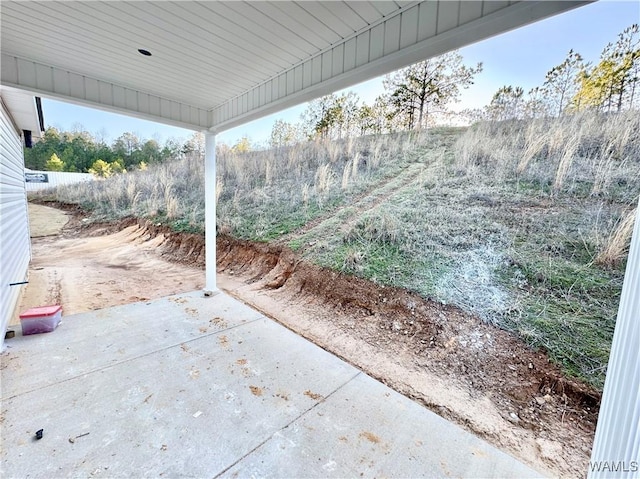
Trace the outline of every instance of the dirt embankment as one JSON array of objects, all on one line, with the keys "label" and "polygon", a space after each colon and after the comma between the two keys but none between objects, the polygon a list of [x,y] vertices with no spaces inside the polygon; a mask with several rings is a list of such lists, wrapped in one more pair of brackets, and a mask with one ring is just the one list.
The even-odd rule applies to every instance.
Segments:
[{"label": "dirt embankment", "polygon": [[[599,393],[586,385],[565,378],[543,352],[533,351],[512,335],[487,324],[453,307],[427,300],[404,290],[386,287],[318,267],[300,260],[292,251],[284,247],[252,243],[223,236],[218,238],[218,281],[220,287],[324,348],[343,358],[391,387],[477,434],[544,473],[564,477],[582,477],[587,467],[600,399]],[[200,271],[204,265],[204,240],[202,236],[176,233],[147,221],[129,219],[114,225],[85,225],[77,213],[67,226],[60,242],[76,237],[78,241],[115,236],[117,241],[149,254],[133,265],[134,269],[143,268],[151,257],[181,263],[189,272]],[[159,275],[149,270],[151,291],[160,286]],[[110,261],[117,257],[116,251],[110,251]]]},{"label": "dirt embankment", "polygon": [[531,350],[511,334],[486,324],[454,307],[427,300],[404,290],[381,286],[368,281],[327,270],[300,260],[288,249],[223,237],[218,239],[218,261],[219,283],[223,289],[265,312],[295,331],[350,362],[393,388],[479,435],[541,470],[564,477],[579,477],[586,469],[601,395],[588,386],[565,378],[544,353]]}]

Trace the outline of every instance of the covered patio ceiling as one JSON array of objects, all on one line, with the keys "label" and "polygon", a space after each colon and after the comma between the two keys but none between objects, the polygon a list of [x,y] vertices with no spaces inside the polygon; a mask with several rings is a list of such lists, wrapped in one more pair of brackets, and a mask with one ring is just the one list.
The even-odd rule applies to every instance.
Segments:
[{"label": "covered patio ceiling", "polygon": [[[40,95],[192,129],[219,132],[257,118],[451,50],[590,2],[582,1],[449,1],[306,1],[298,2],[92,1],[3,1],[1,7],[1,84]],[[151,57],[138,52],[145,49]]]}]

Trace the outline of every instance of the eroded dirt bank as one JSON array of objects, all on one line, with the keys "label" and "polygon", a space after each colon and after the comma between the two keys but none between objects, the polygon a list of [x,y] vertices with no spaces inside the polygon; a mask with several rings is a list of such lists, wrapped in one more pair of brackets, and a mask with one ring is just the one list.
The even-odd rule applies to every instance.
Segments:
[{"label": "eroded dirt bank", "polygon": [[[371,282],[333,272],[302,261],[286,248],[240,241],[224,236],[218,238],[218,281],[221,288],[390,386],[485,439],[544,473],[564,477],[582,477],[586,471],[600,397],[593,389],[565,378],[543,353],[532,351],[514,337],[452,307],[426,300],[404,290],[380,286]],[[61,236],[46,238],[49,251],[65,246],[65,241],[85,241],[109,238],[134,253],[121,271],[139,278],[148,275],[147,293],[165,284],[165,275],[152,273],[153,260],[177,262],[188,272],[201,278],[204,264],[204,242],[202,236],[179,234],[145,221],[130,219],[115,225],[85,225],[78,214],[74,214]],[[104,249],[106,266],[120,257],[116,249]],[[68,249],[81,264],[83,251]],[[132,293],[129,299],[134,302],[139,295]]]},{"label": "eroded dirt bank", "polygon": [[407,291],[386,287],[331,271],[300,261],[290,250],[223,237],[218,239],[218,262],[219,284],[223,289],[270,315],[293,330],[353,364],[393,388],[479,435],[540,470],[556,476],[579,477],[586,471],[600,397],[599,393],[582,384],[566,379],[543,352],[534,352],[510,334],[486,324],[456,308],[429,301]]}]

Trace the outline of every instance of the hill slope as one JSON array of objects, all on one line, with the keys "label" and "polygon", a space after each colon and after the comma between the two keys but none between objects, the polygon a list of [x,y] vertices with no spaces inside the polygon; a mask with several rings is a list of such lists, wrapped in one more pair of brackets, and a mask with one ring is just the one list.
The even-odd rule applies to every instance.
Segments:
[{"label": "hill slope", "polygon": [[[468,129],[443,129],[302,145],[241,155],[223,152],[218,155],[218,232],[240,239],[290,246],[303,260],[385,285],[400,287],[441,303],[450,304],[515,334],[534,348],[543,347],[566,374],[602,388],[623,276],[628,239],[633,223],[633,211],[640,189],[640,141],[632,132],[640,130],[640,119],[635,111],[616,115],[583,114],[555,119],[477,125]],[[128,216],[149,217],[178,231],[203,232],[204,204],[202,159],[188,158],[88,185],[61,188],[55,193],[59,201],[80,203],[101,220]]]}]

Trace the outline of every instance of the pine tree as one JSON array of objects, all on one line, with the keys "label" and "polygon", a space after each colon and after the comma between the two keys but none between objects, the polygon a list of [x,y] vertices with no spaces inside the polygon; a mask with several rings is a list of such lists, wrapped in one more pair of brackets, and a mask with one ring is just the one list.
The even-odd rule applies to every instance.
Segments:
[{"label": "pine tree", "polygon": [[101,159],[97,159],[93,164],[89,170],[89,173],[101,178],[107,178],[113,175],[112,165]]},{"label": "pine tree", "polygon": [[640,30],[638,25],[634,24],[618,35],[618,40],[615,44],[611,43],[607,44],[600,56],[600,62],[591,68],[583,68],[579,76],[579,88],[574,97],[573,103],[578,108],[595,108],[606,111],[620,111],[625,108],[634,108],[636,102],[639,95],[638,88],[640,81]]},{"label": "pine tree", "polygon": [[554,67],[547,73],[543,88],[546,97],[552,108],[552,113],[558,116],[562,115],[572,100],[575,96],[578,89],[579,76],[584,69],[584,64],[582,56],[578,53],[570,50],[566,58],[561,64]]},{"label": "pine tree", "polygon": [[490,104],[487,109],[489,118],[494,121],[502,121],[510,119],[520,119],[523,115],[523,98],[524,92],[521,87],[503,86],[495,93]]},{"label": "pine tree", "polygon": [[437,57],[420,62],[400,70],[386,77],[384,81],[385,88],[388,92],[390,104],[394,111],[395,116],[399,118],[402,125],[407,129],[426,127],[431,119],[431,115],[438,109],[443,112],[449,104],[458,100],[461,89],[469,87],[473,82],[474,76],[482,71],[482,64],[478,63],[475,67],[468,67],[462,63],[463,57],[455,51]]}]

